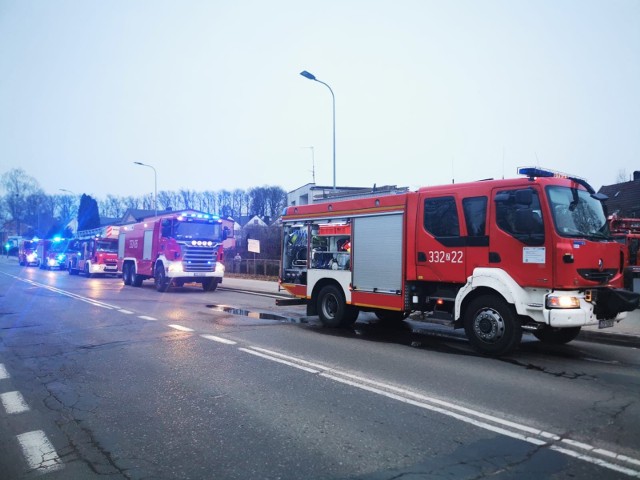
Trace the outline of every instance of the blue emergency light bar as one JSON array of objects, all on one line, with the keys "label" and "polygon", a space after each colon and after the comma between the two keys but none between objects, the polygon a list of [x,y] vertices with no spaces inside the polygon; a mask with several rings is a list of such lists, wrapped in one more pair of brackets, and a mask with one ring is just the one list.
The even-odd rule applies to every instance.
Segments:
[{"label": "blue emergency light bar", "polygon": [[191,219],[203,219],[207,220],[220,222],[220,219],[218,215],[207,214],[197,213],[182,212],[178,217],[178,220]]}]

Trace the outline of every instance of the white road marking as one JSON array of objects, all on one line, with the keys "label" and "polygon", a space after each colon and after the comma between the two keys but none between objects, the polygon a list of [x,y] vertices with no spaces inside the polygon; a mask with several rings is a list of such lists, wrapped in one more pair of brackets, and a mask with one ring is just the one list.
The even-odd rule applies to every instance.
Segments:
[{"label": "white road marking", "polygon": [[295,368],[303,370],[307,372],[316,374],[320,372],[319,371],[291,362],[264,354],[257,351],[243,348],[239,348],[239,350],[247,353],[273,361],[287,365]]},{"label": "white road marking", "polygon": [[220,337],[219,337],[212,335],[204,334],[200,336],[206,339],[225,344],[231,345],[235,345],[237,342]]},{"label": "white road marking", "polygon": [[45,472],[55,471],[63,468],[64,466],[55,449],[42,430],[37,430],[18,435],[17,438],[21,446],[30,469]]},{"label": "white road marking", "polygon": [[29,407],[23,397],[21,393],[17,391],[13,391],[0,394],[0,401],[3,405],[8,415],[9,414],[15,414],[24,412],[29,411]]},{"label": "white road marking", "polygon": [[127,310],[121,309],[117,310],[121,313],[126,314],[133,314],[134,312]]},{"label": "white road marking", "polygon": [[3,379],[10,378],[10,376],[4,365],[5,364],[0,364],[0,380]]},{"label": "white road marking", "polygon": [[157,319],[153,317],[147,316],[141,315],[143,316],[138,316],[138,318],[145,320],[153,321],[157,321]]},{"label": "white road marking", "polygon": [[175,324],[169,324],[168,326],[177,330],[183,331],[186,332],[193,332],[194,330],[190,328]]},{"label": "white road marking", "polygon": [[[392,385],[368,379],[361,376],[262,348],[252,346],[248,348],[238,348],[241,351],[306,371],[326,378],[398,401],[448,416],[484,429],[540,446],[544,446],[560,453],[640,479],[640,470],[630,469],[627,465],[640,465],[640,460],[603,449],[598,449],[588,444],[567,438],[563,438],[559,435],[490,415],[435,398]],[[560,443],[595,454],[590,455],[556,445],[554,442]],[[624,465],[620,465],[593,456],[598,455],[614,459]]]}]

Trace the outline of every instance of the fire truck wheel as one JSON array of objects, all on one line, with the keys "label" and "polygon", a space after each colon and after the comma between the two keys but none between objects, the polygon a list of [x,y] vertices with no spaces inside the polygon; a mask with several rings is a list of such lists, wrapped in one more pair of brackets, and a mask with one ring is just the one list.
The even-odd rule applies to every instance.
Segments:
[{"label": "fire truck wheel", "polygon": [[85,263],[84,269],[84,273],[87,278],[91,278],[94,276],[92,275],[94,274],[90,273],[89,264],[87,263]]},{"label": "fire truck wheel", "polygon": [[359,312],[357,308],[350,305],[347,305],[342,291],[337,287],[333,285],[327,285],[321,289],[318,298],[317,309],[319,313],[319,317],[323,325],[329,327],[346,327],[353,324],[357,319]]},{"label": "fire truck wheel", "polygon": [[129,286],[132,284],[132,275],[131,266],[129,263],[125,263],[122,268],[123,272],[122,271],[122,276],[124,285]]},{"label": "fire truck wheel", "polygon": [[131,272],[132,286],[136,287],[140,287],[141,286],[144,279],[143,277],[135,273],[134,268],[132,265],[131,268],[130,266]]},{"label": "fire truck wheel", "polygon": [[212,292],[216,290],[218,283],[215,278],[207,278],[202,280],[202,287],[204,291]]},{"label": "fire truck wheel", "polygon": [[75,266],[71,263],[69,263],[68,270],[69,275],[76,275],[78,274],[78,270],[73,267]]},{"label": "fire truck wheel", "polygon": [[556,329],[549,327],[532,332],[536,338],[537,338],[542,342],[548,344],[554,344],[556,345],[565,344],[575,339],[581,330],[581,327],[575,327],[559,329]]},{"label": "fire truck wheel", "polygon": [[169,280],[166,276],[163,265],[159,264],[156,266],[154,278],[156,290],[159,292],[166,292],[169,287]]},{"label": "fire truck wheel", "polygon": [[470,302],[465,311],[464,322],[465,333],[472,345],[482,354],[497,356],[507,354],[517,348],[521,340],[522,334],[522,329],[512,306],[496,295],[482,295]]}]

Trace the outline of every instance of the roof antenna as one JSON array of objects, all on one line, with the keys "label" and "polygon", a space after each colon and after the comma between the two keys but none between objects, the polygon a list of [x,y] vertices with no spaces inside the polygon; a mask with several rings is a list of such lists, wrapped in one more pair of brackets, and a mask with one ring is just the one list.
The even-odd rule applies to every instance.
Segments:
[{"label": "roof antenna", "polygon": [[311,150],[312,158],[312,171],[311,169],[312,176],[312,180],[314,184],[316,183],[315,178],[315,165],[314,152],[314,148],[313,146],[309,146],[307,147],[300,147],[302,148],[309,149]]},{"label": "roof antenna", "polygon": [[451,161],[452,175],[452,184],[455,184],[454,164],[454,159],[453,157]]},{"label": "roof antenna", "polygon": [[504,176],[505,156],[505,149],[503,145],[502,167],[502,179],[506,178]]}]

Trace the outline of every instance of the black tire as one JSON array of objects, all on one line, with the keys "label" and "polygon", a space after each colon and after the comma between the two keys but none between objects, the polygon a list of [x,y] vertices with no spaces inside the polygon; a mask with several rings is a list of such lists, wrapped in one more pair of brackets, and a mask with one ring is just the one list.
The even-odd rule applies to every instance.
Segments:
[{"label": "black tire", "polygon": [[158,264],[155,269],[154,276],[155,287],[158,292],[165,292],[168,290],[170,281],[167,277],[162,264]]},{"label": "black tire", "polygon": [[560,328],[545,327],[544,329],[538,330],[532,332],[537,339],[546,344],[550,344],[559,345],[568,343],[576,338],[581,331],[581,327]]},{"label": "black tire", "polygon": [[340,327],[345,327],[353,324],[357,319],[359,312],[358,308],[346,304],[345,298],[343,292],[337,287],[333,285],[327,285],[320,290],[317,302],[317,309],[320,320],[324,326],[333,328]]},{"label": "black tire", "polygon": [[470,342],[477,351],[483,354],[493,356],[499,356],[507,354],[516,349],[520,343],[522,336],[522,330],[521,325],[517,318],[514,308],[498,295],[482,295],[472,300],[466,308],[464,314],[464,326],[466,335]]},{"label": "black tire", "polygon": [[133,285],[132,284],[132,265],[129,263],[127,263],[122,266],[123,271],[122,276],[124,285],[129,286]]},{"label": "black tire", "polygon": [[203,290],[208,292],[212,292],[216,290],[218,285],[217,279],[213,278],[207,278],[202,280],[202,286]]},{"label": "black tire", "polygon": [[68,271],[69,275],[78,275],[79,272],[76,267],[75,269],[74,267],[78,265],[74,265],[73,262],[70,262],[69,264]]},{"label": "black tire", "polygon": [[141,287],[142,283],[144,279],[143,277],[135,273],[135,267],[132,265],[130,265],[131,277],[131,285],[135,287]]},{"label": "black tire", "polygon": [[84,273],[87,278],[92,278],[93,276],[94,275],[90,273],[90,270],[88,262],[85,262],[84,269]]}]

